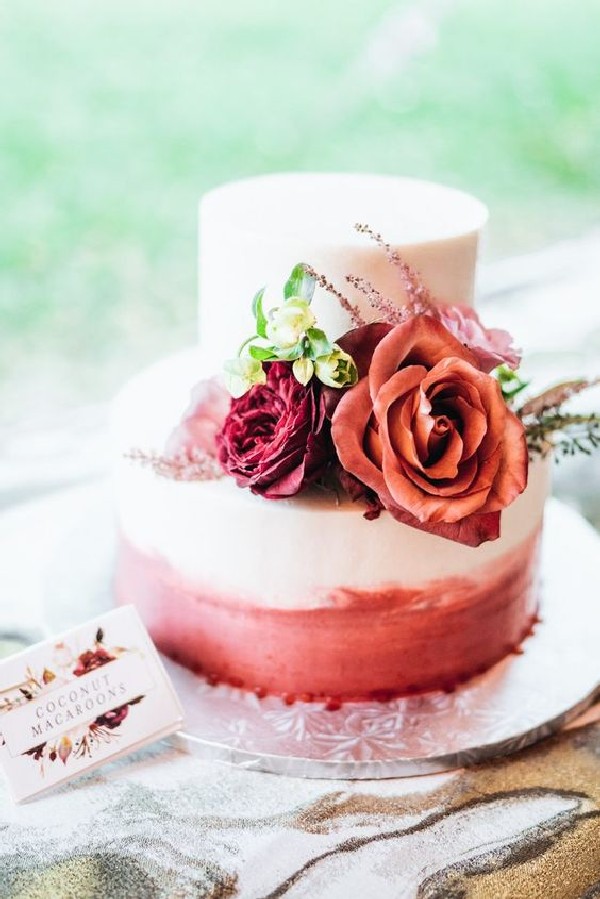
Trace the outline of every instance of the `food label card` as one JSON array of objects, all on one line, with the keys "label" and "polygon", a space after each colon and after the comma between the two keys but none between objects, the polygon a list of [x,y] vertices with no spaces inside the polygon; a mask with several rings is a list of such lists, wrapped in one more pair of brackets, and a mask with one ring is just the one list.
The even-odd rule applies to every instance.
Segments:
[{"label": "food label card", "polygon": [[109,612],[60,636],[31,647],[0,662],[0,762],[7,776],[14,800],[21,801],[174,732],[181,727],[183,714],[179,701],[162,665],[156,649],[133,606],[124,606]]}]

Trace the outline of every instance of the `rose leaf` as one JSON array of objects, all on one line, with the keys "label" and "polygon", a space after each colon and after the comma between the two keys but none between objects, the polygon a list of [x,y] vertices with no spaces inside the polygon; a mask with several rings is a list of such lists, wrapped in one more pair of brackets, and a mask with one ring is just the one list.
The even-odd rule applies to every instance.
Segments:
[{"label": "rose leaf", "polygon": [[274,347],[263,347],[255,345],[251,345],[248,350],[251,357],[259,361],[270,361],[276,359],[277,357],[273,351]]},{"label": "rose leaf", "polygon": [[310,271],[309,267],[304,263],[298,263],[293,269],[284,287],[284,298],[287,300],[293,297],[298,297],[310,303],[313,296],[316,283],[316,278]]},{"label": "rose leaf", "polygon": [[303,342],[300,342],[291,348],[282,348],[277,350],[277,358],[283,361],[293,361],[304,355],[304,347]]},{"label": "rose leaf", "polygon": [[332,351],[332,344],[328,339],[324,331],[318,328],[309,328],[306,333],[309,344],[309,354],[312,359],[330,355]]},{"label": "rose leaf", "polygon": [[265,338],[266,334],[267,318],[263,309],[263,301],[265,289],[264,286],[255,296],[252,305],[252,311],[256,321],[256,328],[258,336]]}]

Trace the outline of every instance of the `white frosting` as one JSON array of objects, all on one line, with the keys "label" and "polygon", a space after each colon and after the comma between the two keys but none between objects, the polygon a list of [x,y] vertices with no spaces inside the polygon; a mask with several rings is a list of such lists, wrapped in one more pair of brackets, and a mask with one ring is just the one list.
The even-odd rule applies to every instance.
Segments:
[{"label": "white frosting", "polygon": [[[377,317],[368,307],[362,295],[345,283],[345,275],[354,274],[370,280],[384,295],[405,302],[398,272],[369,237],[355,233],[354,223],[370,224],[417,270],[432,293],[444,302],[471,303],[479,232],[487,219],[487,210],[478,200],[464,193],[425,181],[387,176],[340,174],[277,174],[233,182],[206,194],[200,205],[200,338],[206,366],[219,371],[224,359],[232,357],[243,340],[252,333],[251,302],[256,290],[267,284],[267,306],[279,304],[283,285],[296,262],[307,262],[333,282],[339,290],[360,307],[367,321]],[[321,326],[333,340],[349,329],[351,322],[334,297],[318,288],[312,305]]]},{"label": "white frosting", "polygon": [[[143,552],[164,559],[188,585],[207,588],[265,606],[294,608],[320,605],[329,589],[337,587],[369,588],[394,583],[413,585],[436,578],[470,573],[476,567],[502,557],[520,544],[540,523],[548,489],[549,463],[532,464],[527,490],[502,515],[502,538],[474,549],[401,525],[385,512],[375,521],[365,521],[362,507],[347,500],[338,505],[332,496],[316,492],[287,501],[268,501],[237,487],[230,478],[215,482],[178,482],[159,477],[136,463],[121,458],[117,465],[116,486],[119,520],[124,537]],[[113,427],[115,449],[119,456],[133,448],[162,451],[166,440],[188,403],[190,387],[209,372],[196,349],[162,361],[131,381],[119,396],[114,406]]]}]

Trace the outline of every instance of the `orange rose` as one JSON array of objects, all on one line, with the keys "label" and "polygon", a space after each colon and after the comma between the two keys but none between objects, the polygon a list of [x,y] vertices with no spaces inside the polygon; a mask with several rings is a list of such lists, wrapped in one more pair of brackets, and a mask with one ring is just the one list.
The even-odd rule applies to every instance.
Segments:
[{"label": "orange rose", "polygon": [[361,379],[342,396],[332,417],[332,435],[342,467],[378,495],[381,504],[402,522],[474,547],[500,535],[500,512],[524,490],[527,481],[528,459],[524,428],[519,419],[507,407],[496,379],[479,369],[477,359],[440,322],[424,314],[396,326],[368,325],[349,333],[339,344],[356,359]]}]

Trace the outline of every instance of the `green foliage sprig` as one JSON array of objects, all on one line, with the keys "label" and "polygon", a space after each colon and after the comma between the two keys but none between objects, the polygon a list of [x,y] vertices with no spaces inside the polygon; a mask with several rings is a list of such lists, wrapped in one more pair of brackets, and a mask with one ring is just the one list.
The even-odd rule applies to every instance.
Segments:
[{"label": "green foliage sprig", "polygon": [[241,396],[254,385],[266,383],[264,364],[277,361],[291,363],[294,377],[305,386],[313,376],[329,387],[338,388],[354,385],[359,377],[353,358],[329,339],[323,330],[318,327],[311,306],[317,279],[307,264],[299,263],[293,269],[283,288],[283,304],[266,312],[264,308],[264,288],[258,291],[252,303],[252,311],[255,323],[255,333],[242,343],[236,358],[225,362],[225,375],[228,388],[234,397]]},{"label": "green foliage sprig", "polygon": [[524,424],[530,457],[545,456],[553,449],[556,453],[556,458],[575,455],[579,452],[589,456],[595,449],[600,448],[600,415],[596,413],[571,413],[562,411],[565,402],[575,395],[597,384],[599,380],[576,379],[559,384],[528,400],[517,412]]},{"label": "green foliage sprig", "polygon": [[532,422],[526,425],[527,443],[531,457],[545,456],[553,449],[556,453],[558,458],[562,456],[573,456],[579,453],[591,455],[594,450],[600,447],[600,417],[597,413],[583,414],[570,414],[556,411],[538,417]]}]

